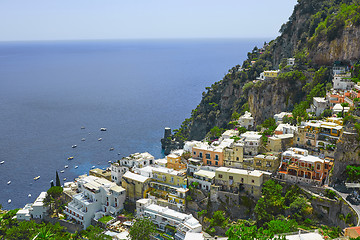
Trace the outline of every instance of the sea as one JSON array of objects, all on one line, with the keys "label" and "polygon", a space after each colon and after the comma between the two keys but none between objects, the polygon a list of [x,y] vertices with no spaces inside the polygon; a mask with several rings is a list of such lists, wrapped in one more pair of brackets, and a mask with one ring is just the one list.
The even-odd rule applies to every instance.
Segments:
[{"label": "sea", "polygon": [[[136,152],[148,152],[156,158],[164,158],[160,143],[165,127],[178,128],[182,122],[200,102],[203,90],[213,83],[222,79],[229,69],[245,60],[249,51],[255,46],[261,47],[266,39],[187,39],[183,40],[125,40],[0,42],[0,163],[0,202],[4,209],[20,208],[36,199],[40,192],[48,190],[58,171],[62,183],[72,181],[79,175],[86,174],[93,167],[105,169],[110,166],[108,161],[115,161]],[[104,127],[108,131],[99,131]],[[40,176],[38,180],[33,179]]]}]

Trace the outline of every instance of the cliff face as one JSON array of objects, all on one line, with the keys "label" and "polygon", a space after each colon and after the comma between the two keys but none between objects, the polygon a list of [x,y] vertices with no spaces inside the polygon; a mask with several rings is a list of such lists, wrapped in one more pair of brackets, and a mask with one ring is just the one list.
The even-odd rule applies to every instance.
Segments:
[{"label": "cliff face", "polygon": [[[180,140],[191,139],[201,140],[215,126],[226,129],[234,112],[241,113],[246,110],[251,112],[257,124],[261,124],[264,120],[282,111],[292,111],[295,105],[305,100],[311,89],[304,90],[304,86],[309,83],[312,89],[316,84],[312,75],[321,65],[330,66],[336,61],[348,62],[360,59],[360,5],[358,1],[348,0],[299,0],[288,22],[282,25],[280,31],[281,35],[260,49],[254,48],[253,52],[248,52],[248,59],[243,62],[242,69],[239,65],[230,70],[223,80],[214,84],[203,93],[203,98],[198,106],[192,113],[191,118],[185,120],[180,128],[175,131],[175,137]],[[279,81],[275,80],[255,83],[252,82],[263,70],[274,70],[284,66],[283,59],[295,56],[295,68],[290,71],[302,71],[307,79],[301,81],[295,78]],[[330,78],[323,82],[325,87]],[[289,71],[286,67],[283,72]]]}]

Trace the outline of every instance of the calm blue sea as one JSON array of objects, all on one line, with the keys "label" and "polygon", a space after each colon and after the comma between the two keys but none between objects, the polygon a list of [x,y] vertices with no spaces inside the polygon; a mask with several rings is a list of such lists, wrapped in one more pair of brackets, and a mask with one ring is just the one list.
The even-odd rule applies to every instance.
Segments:
[{"label": "calm blue sea", "polygon": [[[34,200],[41,191],[46,191],[50,186],[50,180],[55,179],[55,170],[59,171],[60,179],[73,180],[76,176],[86,173],[93,166],[103,168],[108,166],[108,160],[113,161],[132,153],[148,151],[157,158],[163,157],[160,142],[164,127],[178,128],[181,123],[200,102],[202,92],[214,82],[220,80],[230,68],[244,60],[248,51],[252,50],[255,45],[262,46],[264,39],[239,40],[163,40],[42,42],[0,42],[0,162],[5,161],[0,167],[0,202],[5,209],[19,208]],[[107,132],[100,132],[101,127],[107,128]],[[75,156],[72,162],[66,159],[71,156]],[[34,181],[35,176],[41,176],[40,180]],[[70,166],[61,173],[65,165]],[[12,200],[11,204],[7,203],[8,199]],[[29,192],[33,197],[28,198]],[[78,148],[71,148],[75,144]],[[115,150],[109,151],[112,146]]]}]

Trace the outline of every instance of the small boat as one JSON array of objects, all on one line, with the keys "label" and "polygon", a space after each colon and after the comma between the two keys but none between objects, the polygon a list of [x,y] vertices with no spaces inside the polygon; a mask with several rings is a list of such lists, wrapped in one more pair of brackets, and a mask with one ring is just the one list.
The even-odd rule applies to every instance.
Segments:
[{"label": "small boat", "polygon": [[81,126],[81,129],[85,129],[85,127],[83,126]]},{"label": "small boat", "polygon": [[8,201],[9,205],[10,204],[12,200],[10,198]]},{"label": "small boat", "polygon": [[94,169],[95,167],[96,166],[92,166],[91,169]]},{"label": "small boat", "polygon": [[71,160],[75,157],[69,157],[68,160]]},{"label": "small boat", "polygon": [[112,146],[109,150],[109,151],[113,151],[114,149]]},{"label": "small boat", "polygon": [[67,178],[64,178],[63,181],[66,181]]},{"label": "small boat", "polygon": [[104,128],[100,128],[100,131],[106,131],[108,129]]},{"label": "small boat", "polygon": [[73,167],[76,169],[79,167],[77,166]]},{"label": "small boat", "polygon": [[41,177],[39,176],[35,177],[34,176],[34,180],[37,180]]},{"label": "small boat", "polygon": [[29,199],[31,196],[31,194],[28,194]]},{"label": "small boat", "polygon": [[102,139],[103,138],[99,138],[98,141],[101,141]]},{"label": "small boat", "polygon": [[68,165],[65,165],[64,168],[68,168]]},{"label": "small boat", "polygon": [[111,159],[110,161],[109,159],[108,163],[112,163]]},{"label": "small boat", "polygon": [[64,170],[59,171],[62,173],[64,173]]},{"label": "small boat", "polygon": [[72,145],[72,148],[76,148],[78,146],[76,145]]},{"label": "small boat", "polygon": [[87,139],[83,138],[82,137],[81,141],[85,141]]},{"label": "small boat", "polygon": [[7,183],[8,185],[11,184],[11,181],[8,181]]},{"label": "small boat", "polygon": [[5,162],[6,161],[1,161],[0,164],[4,164]]},{"label": "small boat", "polygon": [[118,155],[121,155],[121,153],[118,153]]}]

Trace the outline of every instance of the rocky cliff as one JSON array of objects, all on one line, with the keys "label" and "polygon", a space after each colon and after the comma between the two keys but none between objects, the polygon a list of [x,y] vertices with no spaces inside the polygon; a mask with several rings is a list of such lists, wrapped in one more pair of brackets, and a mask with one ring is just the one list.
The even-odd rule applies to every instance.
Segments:
[{"label": "rocky cliff", "polygon": [[[190,118],[185,120],[180,128],[175,130],[175,137],[180,140],[191,139],[202,139],[215,126],[226,129],[234,112],[241,113],[247,110],[253,114],[257,124],[261,124],[266,118],[272,117],[274,113],[293,110],[294,106],[304,100],[316,84],[323,83],[323,88],[330,80],[328,71],[326,78],[319,81],[314,78],[314,73],[323,65],[330,66],[336,61],[348,62],[360,59],[360,43],[359,39],[360,29],[360,2],[355,0],[321,0],[317,1],[309,0],[299,0],[288,22],[281,26],[279,37],[259,49],[255,47],[248,55],[248,59],[242,64],[230,69],[228,74],[220,81],[207,88],[199,105],[193,110]],[[254,83],[253,81],[263,70],[274,70],[280,67],[283,73],[290,71],[301,71],[303,76],[286,77],[271,81]],[[284,64],[284,58],[295,57],[295,67],[291,69],[286,68]]]}]

